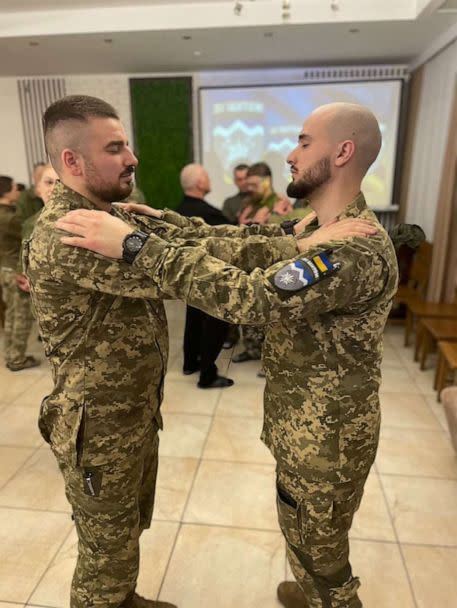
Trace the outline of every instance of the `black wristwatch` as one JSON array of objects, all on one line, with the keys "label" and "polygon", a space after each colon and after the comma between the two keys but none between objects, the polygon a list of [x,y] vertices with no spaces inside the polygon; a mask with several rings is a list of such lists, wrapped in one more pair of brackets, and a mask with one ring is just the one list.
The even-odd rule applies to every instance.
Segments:
[{"label": "black wristwatch", "polygon": [[137,230],[129,234],[124,238],[122,246],[123,248],[122,255],[122,259],[129,264],[133,263],[137,255],[141,250],[149,235],[139,230]]},{"label": "black wristwatch", "polygon": [[291,220],[287,220],[283,221],[280,225],[282,229],[286,235],[294,235],[294,228],[296,224],[301,220],[297,219],[293,219]]}]

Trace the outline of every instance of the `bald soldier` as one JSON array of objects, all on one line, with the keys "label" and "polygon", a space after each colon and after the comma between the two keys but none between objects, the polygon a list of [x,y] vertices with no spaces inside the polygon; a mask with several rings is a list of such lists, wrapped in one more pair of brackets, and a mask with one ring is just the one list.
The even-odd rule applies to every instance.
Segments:
[{"label": "bald soldier", "polygon": [[[331,104],[317,109],[304,123],[297,146],[288,157],[292,178],[288,191],[289,196],[308,199],[317,216],[316,225],[309,226],[306,235],[312,235],[317,226],[329,221],[338,223],[347,218],[366,218],[377,225],[377,235],[310,245],[309,249],[287,262],[280,262],[265,270],[257,268],[248,274],[211,256],[194,242],[165,242],[152,233],[140,244],[131,271],[141,270],[154,285],[204,311],[234,323],[266,324],[264,363],[266,374],[265,413],[262,437],[277,461],[277,503],[279,523],[286,539],[288,558],[298,584],[282,583],[278,589],[279,600],[288,608],[358,608],[362,605],[357,593],[360,582],[352,573],[349,558],[348,533],[362,497],[364,485],[377,451],[380,421],[379,392],[383,331],[397,286],[398,271],[393,244],[360,193],[362,179],[381,148],[381,133],[376,119],[367,108],[350,104]],[[56,226],[80,236],[61,238],[64,243],[91,249],[110,258],[121,258],[132,229],[120,220],[103,213],[71,212]]]},{"label": "bald soldier", "polygon": [[[188,219],[171,212],[164,213],[168,222],[129,212],[110,203],[128,198],[133,187],[133,176],[137,160],[129,147],[124,128],[114,108],[102,100],[86,96],[70,96],[57,101],[46,110],[43,123],[47,152],[60,178],[37,221],[31,238],[24,248],[24,265],[46,354],[51,364],[54,386],[40,407],[39,425],[42,435],[50,445],[64,477],[66,494],[73,511],[78,538],[78,558],[71,589],[71,608],[157,608],[171,605],[142,598],[135,592],[139,563],[139,538],[152,519],[158,459],[158,431],[162,424],[160,410],[168,352],[166,317],[161,299],[169,295],[157,287],[141,269],[135,270],[132,263],[141,243],[153,232],[170,242],[191,238],[204,251],[249,270],[295,256],[308,245],[284,234],[280,226],[260,227],[208,226],[199,218]],[[97,216],[97,210],[107,211],[134,232],[123,263],[62,244],[54,222],[76,208]],[[323,227],[306,240],[308,244],[330,237],[373,234],[377,230],[366,220],[350,219]],[[300,231],[305,224],[297,224],[295,229]]]}]

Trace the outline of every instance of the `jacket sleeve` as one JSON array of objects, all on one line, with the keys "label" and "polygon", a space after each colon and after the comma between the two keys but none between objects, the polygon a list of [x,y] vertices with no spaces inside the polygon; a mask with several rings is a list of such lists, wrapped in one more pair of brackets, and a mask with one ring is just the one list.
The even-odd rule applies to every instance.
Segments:
[{"label": "jacket sleeve", "polygon": [[[303,317],[316,315],[356,303],[361,304],[382,291],[386,278],[387,269],[384,260],[366,245],[366,238],[328,244],[333,249],[326,258],[331,269],[320,276],[316,255],[322,264],[322,252],[328,249],[326,245],[299,255],[287,262],[280,262],[265,270],[258,268],[248,273],[211,256],[201,247],[176,247],[151,235],[133,265],[147,274],[154,283],[170,296],[184,300],[190,305],[221,319],[237,324],[261,325],[278,321],[283,315]],[[307,280],[300,271],[306,263],[313,272],[306,272]],[[290,280],[297,288],[290,289]]]}]

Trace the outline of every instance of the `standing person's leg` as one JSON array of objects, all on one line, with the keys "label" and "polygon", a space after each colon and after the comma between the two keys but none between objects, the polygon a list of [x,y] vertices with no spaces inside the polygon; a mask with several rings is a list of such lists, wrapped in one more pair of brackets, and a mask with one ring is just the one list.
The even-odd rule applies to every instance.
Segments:
[{"label": "standing person's leg", "polygon": [[200,379],[198,385],[201,388],[223,388],[233,385],[233,381],[218,374],[218,369],[215,363],[222,349],[223,344],[228,332],[228,324],[223,321],[202,313],[202,329],[200,339],[200,356],[201,360],[200,369]]},{"label": "standing person's leg", "polygon": [[360,585],[358,578],[353,577],[349,557],[349,546],[348,535],[354,515],[359,506],[363,493],[364,479],[348,483],[335,485],[324,482],[309,482],[282,470],[277,471],[277,503],[279,523],[287,543],[287,555],[297,583],[282,583],[278,588],[278,597],[285,608],[361,608],[362,604],[356,592]]},{"label": "standing person's leg", "polygon": [[183,373],[187,375],[191,374],[200,369],[200,339],[202,331],[202,320],[204,313],[197,309],[190,306],[186,306],[186,315],[184,335],[183,348],[184,354]]},{"label": "standing person's leg", "polygon": [[5,305],[4,328],[4,353],[6,366],[9,364],[11,355],[11,339],[14,321],[14,302],[15,290],[17,289],[14,272],[12,270],[4,269],[0,269],[0,278],[2,289],[2,298]]},{"label": "standing person's leg", "polygon": [[11,345],[9,367],[12,371],[16,371],[26,368],[33,367],[39,364],[39,361],[33,357],[26,354],[27,346],[34,319],[32,313],[30,295],[16,287],[14,302],[14,315],[13,326],[11,336]]},{"label": "standing person's leg", "polygon": [[253,360],[261,360],[262,347],[265,336],[263,327],[257,326],[242,326],[242,334],[244,350],[233,357],[232,362],[237,363]]},{"label": "standing person's leg", "polygon": [[157,467],[158,438],[155,429],[147,435],[142,446],[119,455],[118,459],[97,467],[76,467],[64,462],[59,463],[65,482],[67,497],[72,507],[79,541],[78,548],[78,558],[71,589],[71,608],[124,608],[171,606],[170,604],[158,603],[141,599],[135,593],[139,564],[139,538],[143,529],[149,526],[153,509]]}]

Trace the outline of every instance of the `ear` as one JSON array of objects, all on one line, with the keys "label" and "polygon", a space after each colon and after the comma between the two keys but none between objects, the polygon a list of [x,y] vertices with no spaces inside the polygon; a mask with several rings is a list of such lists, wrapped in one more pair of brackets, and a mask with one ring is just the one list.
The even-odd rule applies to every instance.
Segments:
[{"label": "ear", "polygon": [[346,140],[338,144],[337,152],[335,160],[335,166],[341,167],[347,164],[353,157],[355,153],[355,143],[351,140]]},{"label": "ear", "polygon": [[61,159],[62,163],[62,167],[69,171],[72,176],[81,176],[83,172],[82,170],[81,157],[80,155],[72,150],[67,148],[62,151]]}]

